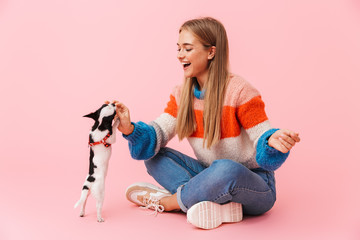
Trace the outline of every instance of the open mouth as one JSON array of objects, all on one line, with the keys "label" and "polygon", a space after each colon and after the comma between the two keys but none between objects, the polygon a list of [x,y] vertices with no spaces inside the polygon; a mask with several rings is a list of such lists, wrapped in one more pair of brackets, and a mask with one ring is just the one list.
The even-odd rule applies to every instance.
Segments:
[{"label": "open mouth", "polygon": [[183,65],[184,70],[188,68],[191,64],[192,63],[182,63]]}]

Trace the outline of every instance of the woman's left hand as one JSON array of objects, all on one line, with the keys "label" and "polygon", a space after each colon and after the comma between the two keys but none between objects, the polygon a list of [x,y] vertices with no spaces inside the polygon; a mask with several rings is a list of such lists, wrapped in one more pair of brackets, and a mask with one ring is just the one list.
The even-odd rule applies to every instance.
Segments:
[{"label": "woman's left hand", "polygon": [[283,153],[285,153],[289,152],[292,147],[298,142],[300,142],[299,134],[287,129],[281,129],[277,131],[272,135],[271,136],[268,141],[269,146],[274,148]]}]

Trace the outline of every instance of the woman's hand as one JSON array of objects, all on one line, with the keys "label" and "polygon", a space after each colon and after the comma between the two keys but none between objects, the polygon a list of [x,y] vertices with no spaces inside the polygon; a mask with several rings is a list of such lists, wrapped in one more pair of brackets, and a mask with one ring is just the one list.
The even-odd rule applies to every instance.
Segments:
[{"label": "woman's hand", "polygon": [[283,153],[287,153],[296,143],[296,142],[300,142],[299,134],[287,129],[281,129],[277,131],[269,138],[268,142],[269,146],[274,148]]},{"label": "woman's hand", "polygon": [[[117,101],[113,101],[112,103],[114,103],[116,107],[116,116],[119,118],[120,122],[118,128],[119,131],[126,135],[130,135],[133,131],[134,130],[134,126],[131,122],[130,118],[130,114],[129,110],[124,104]],[[104,103],[108,104],[111,102],[107,101]]]}]

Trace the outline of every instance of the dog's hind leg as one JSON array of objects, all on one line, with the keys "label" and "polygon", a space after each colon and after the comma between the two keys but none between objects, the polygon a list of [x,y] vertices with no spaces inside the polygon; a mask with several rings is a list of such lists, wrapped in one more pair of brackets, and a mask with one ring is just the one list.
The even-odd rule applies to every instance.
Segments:
[{"label": "dog's hind leg", "polygon": [[78,216],[83,217],[85,214],[85,209],[88,197],[90,194],[90,190],[83,190],[82,194],[86,195],[85,196],[85,199],[82,205],[80,211],[80,215]]},{"label": "dog's hind leg", "polygon": [[96,201],[97,215],[97,221],[100,222],[104,222],[104,220],[101,215],[102,213],[102,208],[104,199],[103,195],[102,198]]},{"label": "dog's hind leg", "polygon": [[85,185],[84,184],[83,191],[82,189],[80,200],[75,204],[74,208],[77,208],[80,204],[80,215],[78,216],[83,217],[85,213],[85,209],[88,196],[89,196],[90,192],[89,188]]},{"label": "dog's hind leg", "polygon": [[102,217],[102,209],[104,201],[104,181],[99,181],[96,185],[95,184],[93,189],[94,189],[92,193],[96,201],[97,217],[97,221],[100,222],[104,222],[104,220]]}]

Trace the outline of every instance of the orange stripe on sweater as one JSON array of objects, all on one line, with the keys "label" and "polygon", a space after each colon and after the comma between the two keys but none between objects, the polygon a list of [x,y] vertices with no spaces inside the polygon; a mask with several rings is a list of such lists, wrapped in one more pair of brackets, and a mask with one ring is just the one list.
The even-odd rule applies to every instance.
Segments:
[{"label": "orange stripe on sweater", "polygon": [[251,99],[251,100],[244,104],[238,107],[236,115],[240,121],[241,125],[246,129],[252,128],[253,127],[260,123],[265,121],[269,119],[268,118],[265,112],[265,105],[261,98],[261,96],[258,96]]},{"label": "orange stripe on sweater", "polygon": [[[221,139],[226,138],[240,136],[240,128],[241,126],[246,129],[253,127],[262,122],[268,120],[267,116],[265,112],[265,103],[261,100],[261,96],[256,96],[246,103],[236,108],[231,106],[224,106],[223,108],[221,124]],[[195,132],[190,137],[204,138],[203,114],[203,110],[194,110],[195,112],[196,123],[197,127]],[[175,97],[171,94],[170,99],[164,112],[169,114],[176,118],[177,116],[177,106]]]},{"label": "orange stripe on sweater", "polygon": [[164,111],[164,112],[169,114],[176,118],[177,116],[177,106],[175,97],[172,95],[170,95],[170,100],[167,104],[167,106]]},{"label": "orange stripe on sweater", "polygon": [[[221,126],[221,139],[226,138],[239,136],[240,134],[240,126],[238,121],[236,117],[236,108],[228,106],[224,106],[222,115]],[[197,127],[195,132],[190,136],[192,137],[203,138],[204,136],[203,115],[203,111],[199,110],[195,110],[195,115]]]}]

